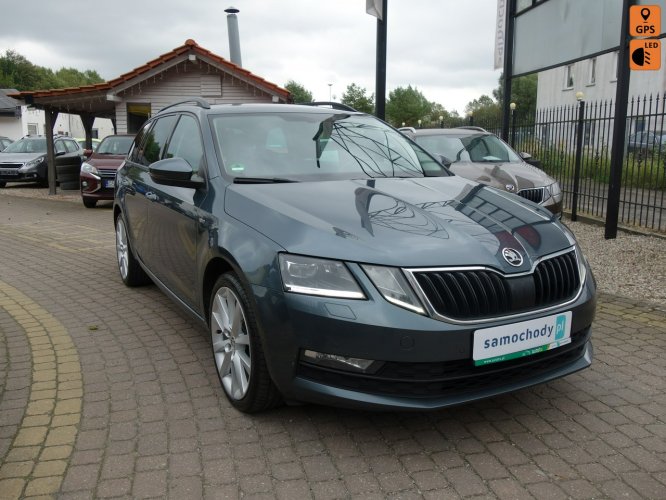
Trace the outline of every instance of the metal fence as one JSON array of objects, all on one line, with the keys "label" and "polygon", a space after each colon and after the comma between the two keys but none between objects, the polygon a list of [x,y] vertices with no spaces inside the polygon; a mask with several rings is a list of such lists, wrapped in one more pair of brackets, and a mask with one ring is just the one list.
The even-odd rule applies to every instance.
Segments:
[{"label": "metal fence", "polygon": [[[517,151],[530,153],[538,162],[541,168],[560,182],[564,193],[564,207],[575,214],[587,214],[605,220],[608,202],[608,184],[610,176],[610,157],[615,107],[613,101],[587,102],[581,100],[577,104],[540,110],[533,116],[522,116],[517,112],[511,118],[509,141]],[[633,97],[628,104],[627,121],[619,212],[619,223],[628,226],[635,226],[666,233],[666,129],[665,124],[666,94]],[[468,120],[466,124],[478,125],[499,135],[501,122],[473,123]]]}]

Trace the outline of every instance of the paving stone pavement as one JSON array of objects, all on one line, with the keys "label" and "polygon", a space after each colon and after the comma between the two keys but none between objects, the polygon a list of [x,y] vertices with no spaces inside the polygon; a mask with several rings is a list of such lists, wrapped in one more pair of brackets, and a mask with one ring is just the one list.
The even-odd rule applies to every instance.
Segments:
[{"label": "paving stone pavement", "polygon": [[601,296],[593,332],[595,359],[591,369],[548,384],[474,404],[428,413],[361,412],[309,405],[282,408],[252,417],[239,413],[226,402],[215,373],[207,335],[153,286],[128,290],[119,279],[115,260],[112,215],[108,205],[89,210],[74,202],[0,195],[0,498],[277,498],[282,499],[321,498],[492,498],[511,499],[666,498],[666,312],[615,296]]}]

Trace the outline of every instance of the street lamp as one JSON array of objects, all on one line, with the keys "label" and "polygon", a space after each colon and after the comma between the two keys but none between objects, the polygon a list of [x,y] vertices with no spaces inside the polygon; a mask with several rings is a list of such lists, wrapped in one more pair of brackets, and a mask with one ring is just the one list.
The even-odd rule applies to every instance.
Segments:
[{"label": "street lamp", "polygon": [[417,122],[418,124],[418,128],[421,128],[422,120],[420,119],[419,118]]},{"label": "street lamp", "polygon": [[443,120],[444,118],[441,114],[439,117],[440,128],[443,128]]},{"label": "street lamp", "polygon": [[511,102],[510,105],[512,123],[511,142],[511,146],[515,148],[515,125],[516,115],[515,111],[517,106],[515,102]]},{"label": "street lamp", "polygon": [[406,124],[403,120],[402,125],[402,127],[405,127]]},{"label": "street lamp", "polygon": [[332,87],[333,83],[328,83],[329,89],[329,102],[333,101],[332,100]]},{"label": "street lamp", "polygon": [[469,110],[471,111],[468,111],[467,116],[469,121],[469,125],[472,126],[473,126],[473,111]]}]

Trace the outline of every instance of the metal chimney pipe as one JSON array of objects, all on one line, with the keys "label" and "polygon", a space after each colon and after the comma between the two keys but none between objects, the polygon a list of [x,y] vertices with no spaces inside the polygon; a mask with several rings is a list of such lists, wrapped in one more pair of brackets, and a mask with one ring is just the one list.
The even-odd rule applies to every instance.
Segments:
[{"label": "metal chimney pipe", "polygon": [[230,61],[242,67],[238,22],[237,13],[240,11],[232,6],[224,10],[228,14],[227,17],[228,32],[230,52]]}]

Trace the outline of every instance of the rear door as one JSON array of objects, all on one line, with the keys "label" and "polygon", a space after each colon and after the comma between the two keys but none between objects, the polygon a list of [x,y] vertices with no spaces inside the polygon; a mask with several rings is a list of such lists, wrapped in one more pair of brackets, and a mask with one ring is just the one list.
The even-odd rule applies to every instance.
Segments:
[{"label": "rear door", "polygon": [[149,173],[149,165],[161,159],[166,148],[166,143],[172,132],[178,116],[174,114],[165,116],[148,123],[140,133],[130,155],[126,161],[125,172],[125,215],[131,242],[135,252],[142,261],[157,278],[162,280],[159,270],[162,266],[159,261],[161,250],[157,248],[158,240],[158,232],[152,219],[152,205],[159,201],[159,197],[155,191]]}]

